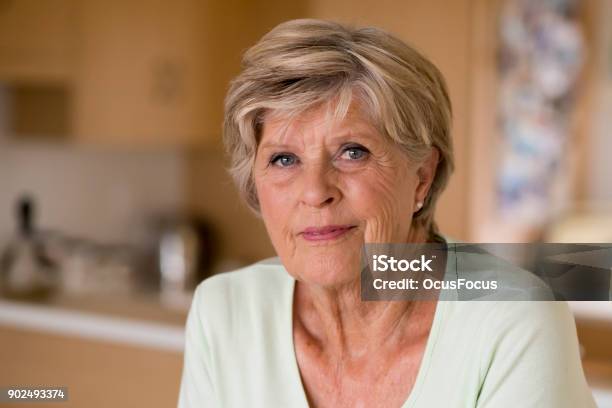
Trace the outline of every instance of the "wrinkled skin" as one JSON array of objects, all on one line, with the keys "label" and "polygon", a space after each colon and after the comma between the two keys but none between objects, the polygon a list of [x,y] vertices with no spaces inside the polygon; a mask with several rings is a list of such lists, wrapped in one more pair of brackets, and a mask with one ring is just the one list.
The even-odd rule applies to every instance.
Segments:
[{"label": "wrinkled skin", "polygon": [[[353,107],[342,123],[331,123],[326,114],[325,105],[301,115],[288,123],[282,116],[265,120],[255,163],[254,176],[263,219],[274,247],[289,273],[300,281],[329,287],[347,284],[358,278],[360,251],[364,242],[417,242],[421,231],[411,231],[412,216],[418,201],[423,201],[430,186],[437,161],[437,151],[433,148],[430,160],[421,165],[409,162],[405,154],[395,145],[377,132],[359,112],[358,107]],[[308,242],[300,234],[306,227],[331,225],[357,226],[339,239],[328,242]]]}]

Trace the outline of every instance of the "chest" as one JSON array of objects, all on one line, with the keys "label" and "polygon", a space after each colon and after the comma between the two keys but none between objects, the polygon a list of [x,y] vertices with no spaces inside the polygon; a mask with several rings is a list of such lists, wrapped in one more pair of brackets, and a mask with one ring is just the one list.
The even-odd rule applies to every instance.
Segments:
[{"label": "chest", "polygon": [[297,334],[295,338],[296,355],[302,382],[311,407],[370,407],[375,406],[400,407],[405,403],[414,387],[425,351],[426,341],[420,341],[405,348],[393,351],[387,350],[372,350],[357,358],[343,359],[328,355],[322,350]]}]

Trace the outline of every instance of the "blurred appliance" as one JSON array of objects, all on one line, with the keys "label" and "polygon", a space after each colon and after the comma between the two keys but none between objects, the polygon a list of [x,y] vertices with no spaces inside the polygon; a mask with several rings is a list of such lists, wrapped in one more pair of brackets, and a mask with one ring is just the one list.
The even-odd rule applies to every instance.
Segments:
[{"label": "blurred appliance", "polygon": [[28,196],[23,196],[17,202],[17,234],[3,251],[0,257],[0,292],[4,297],[21,298],[43,298],[49,296],[58,286],[58,268],[56,263],[47,252],[43,240],[34,225],[35,209],[34,200]]},{"label": "blurred appliance", "polygon": [[127,245],[111,244],[101,244],[81,239],[70,239],[60,238],[63,251],[61,274],[62,292],[76,294],[122,294],[126,295],[138,288],[133,281],[135,250]]},{"label": "blurred appliance", "polygon": [[160,226],[157,257],[160,276],[160,293],[162,301],[171,306],[184,306],[190,302],[191,296],[197,284],[210,275],[214,260],[215,250],[214,246],[215,242],[213,230],[209,223],[201,219],[188,217],[162,220]]}]

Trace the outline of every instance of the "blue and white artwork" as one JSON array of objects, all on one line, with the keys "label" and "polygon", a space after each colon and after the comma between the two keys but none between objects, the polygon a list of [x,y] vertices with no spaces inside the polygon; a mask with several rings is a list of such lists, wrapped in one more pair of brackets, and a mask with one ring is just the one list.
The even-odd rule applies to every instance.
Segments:
[{"label": "blue and white artwork", "polygon": [[499,128],[501,137],[499,166],[497,174],[497,195],[498,209],[502,217],[523,224],[536,225],[544,223],[557,212],[562,210],[567,201],[567,179],[565,173],[567,165],[567,150],[570,131],[573,97],[583,60],[583,39],[577,15],[579,0],[506,0],[500,18],[500,44],[498,65],[499,75]]}]

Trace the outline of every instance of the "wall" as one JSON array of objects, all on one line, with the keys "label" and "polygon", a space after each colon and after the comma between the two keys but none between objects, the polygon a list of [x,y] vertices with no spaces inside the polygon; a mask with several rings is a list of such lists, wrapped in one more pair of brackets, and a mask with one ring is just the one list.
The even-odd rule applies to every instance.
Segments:
[{"label": "wall", "polygon": [[596,73],[596,78],[599,84],[595,98],[595,107],[590,118],[594,123],[589,153],[588,169],[592,177],[586,182],[589,199],[593,205],[608,203],[608,209],[612,210],[609,205],[612,200],[612,184],[609,179],[612,174],[612,161],[610,157],[612,150],[612,133],[610,129],[610,119],[612,115],[612,28],[609,23],[612,18],[612,1],[601,1],[597,21],[598,30],[596,34],[599,40],[596,44],[597,48],[592,51],[598,54]]},{"label": "wall", "polygon": [[180,151],[139,151],[109,150],[37,143],[8,144],[0,142],[0,245],[15,232],[15,202],[20,195],[27,192],[35,198],[38,208],[37,222],[42,228],[55,230],[81,238],[87,238],[104,243],[128,243],[136,241],[138,232],[151,214],[180,211],[184,206],[185,186],[184,159]]},{"label": "wall", "polygon": [[189,183],[187,187],[190,194],[190,200],[193,211],[214,221],[219,234],[221,257],[233,262],[244,263],[250,263],[271,256],[275,254],[262,222],[251,213],[241,202],[235,187],[226,170],[226,163],[221,152],[217,151],[209,151],[207,152],[194,152],[188,156],[189,172]]}]

